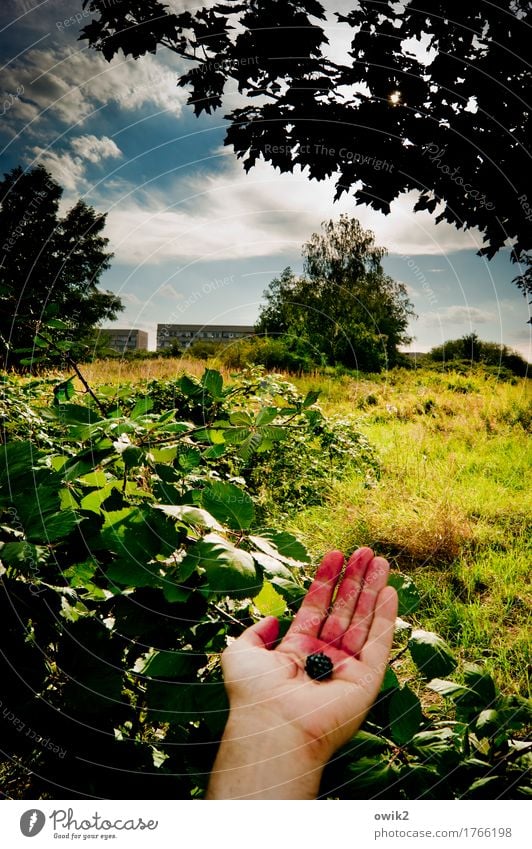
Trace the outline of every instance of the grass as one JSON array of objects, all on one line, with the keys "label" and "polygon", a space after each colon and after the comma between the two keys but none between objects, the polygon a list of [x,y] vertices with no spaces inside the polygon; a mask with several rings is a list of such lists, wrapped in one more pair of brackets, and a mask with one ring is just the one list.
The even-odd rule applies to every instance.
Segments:
[{"label": "grass", "polygon": [[[413,576],[423,598],[415,624],[441,634],[464,660],[484,661],[504,691],[528,694],[527,665],[530,655],[529,613],[532,599],[529,580],[531,493],[530,481],[531,455],[529,435],[532,419],[529,381],[502,382],[480,370],[471,374],[422,370],[395,370],[382,375],[353,377],[317,376],[289,377],[302,393],[319,388],[321,409],[328,415],[349,416],[378,450],[382,471],[380,481],[372,487],[353,473],[332,482],[326,504],[304,510],[292,518],[290,529],[301,535],[316,560],[332,546],[347,551],[366,543],[391,561],[393,568]],[[143,361],[104,360],[83,367],[89,383],[141,383],[155,378],[167,379],[186,371],[199,376],[206,365],[196,360],[159,358]],[[227,380],[231,373],[221,368]],[[218,368],[216,360],[207,364]]]},{"label": "grass", "polygon": [[[291,529],[302,534],[316,556],[330,546],[348,550],[367,543],[389,559],[395,568],[414,577],[423,599],[416,616],[418,626],[440,633],[466,661],[483,661],[505,691],[528,695],[527,665],[530,658],[530,613],[532,598],[529,581],[531,493],[530,481],[531,451],[527,428],[530,418],[530,395],[526,380],[513,385],[480,376],[442,375],[427,372],[402,372],[371,380],[352,381],[343,377],[339,386],[324,381],[323,406],[329,414],[352,412],[358,427],[378,449],[383,471],[378,485],[369,491],[357,476],[333,482],[327,504],[294,516]],[[301,389],[311,388],[308,380],[295,381]]]}]

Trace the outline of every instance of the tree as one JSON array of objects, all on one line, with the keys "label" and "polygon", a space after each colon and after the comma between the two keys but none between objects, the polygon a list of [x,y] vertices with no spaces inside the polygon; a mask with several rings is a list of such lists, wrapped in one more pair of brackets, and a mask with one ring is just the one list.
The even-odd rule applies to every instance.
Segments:
[{"label": "tree", "polygon": [[97,284],[102,272],[109,267],[112,254],[106,251],[108,239],[101,235],[106,218],[80,200],[61,218],[58,213],[59,203],[63,190],[41,165],[27,171],[19,167],[6,174],[0,184],[0,229],[2,233],[0,276],[0,300],[2,307],[0,322],[0,344],[6,366],[16,366],[30,361],[38,362],[34,349],[47,346],[41,332],[48,338],[53,327],[53,344],[48,346],[48,353],[72,352],[78,357],[83,356],[83,342],[89,344],[96,324],[103,320],[113,320],[123,307],[119,298],[111,292],[99,290]]},{"label": "tree", "polygon": [[323,233],[313,235],[303,248],[304,263],[302,276],[296,277],[289,267],[278,278],[274,279],[265,293],[266,305],[262,308],[256,328],[257,332],[282,335],[310,342],[317,354],[323,354],[326,360],[367,371],[378,371],[384,366],[394,365],[399,357],[398,345],[411,341],[407,331],[409,317],[414,314],[404,284],[397,282],[383,272],[381,261],[386,252],[384,248],[376,247],[373,232],[363,229],[357,220],[343,214],[337,222],[331,220],[323,223]]},{"label": "tree", "polygon": [[431,359],[438,362],[455,362],[480,363],[500,369],[507,369],[515,375],[523,377],[528,376],[529,364],[520,354],[504,345],[492,342],[481,340],[475,331],[458,339],[449,340],[441,345],[432,348],[428,354]]},{"label": "tree", "polygon": [[[123,0],[119,5],[102,0],[83,0],[83,7],[98,14],[80,35],[109,60],[120,50],[136,59],[163,46],[200,64],[179,78],[179,84],[190,88],[189,102],[198,115],[222,107],[228,80],[235,80],[246,104],[228,113],[229,126],[226,138],[248,171],[260,157],[286,172],[301,166],[313,179],[336,178],[336,197],[353,190],[355,200],[388,214],[392,200],[410,190],[417,197],[416,210],[427,210],[460,228],[478,227],[485,242],[479,253],[491,258],[506,244],[511,244],[513,261],[526,264],[526,251],[531,249],[532,198],[519,188],[529,168],[530,113],[527,106],[530,83],[527,61],[532,7],[528,0],[434,0],[428,11],[411,2],[360,0],[346,16],[335,12],[337,20],[352,28],[351,62],[340,64],[327,57],[327,38],[320,24],[325,18],[323,6],[315,0],[226,0],[193,13],[172,14],[159,0]],[[532,277],[521,269],[517,281],[524,294],[532,292]]]}]

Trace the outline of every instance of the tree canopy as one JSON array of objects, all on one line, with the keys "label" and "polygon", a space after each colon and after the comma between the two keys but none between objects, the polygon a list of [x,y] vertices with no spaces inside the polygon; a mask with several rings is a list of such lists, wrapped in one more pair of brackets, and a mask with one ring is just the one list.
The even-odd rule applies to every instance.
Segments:
[{"label": "tree canopy", "polygon": [[460,338],[447,341],[440,345],[433,347],[428,354],[431,359],[440,362],[450,362],[461,361],[469,363],[481,363],[501,369],[505,368],[517,376],[527,377],[529,370],[529,366],[525,359],[517,352],[502,344],[481,340],[475,331]]},{"label": "tree canopy", "polygon": [[[27,171],[19,167],[6,174],[0,184],[0,229],[2,236],[0,275],[0,302],[2,306],[0,321],[0,346],[6,365],[15,366],[26,361],[37,362],[35,347],[47,347],[48,355],[77,348],[76,357],[83,357],[82,343],[88,341],[96,324],[103,320],[113,320],[123,307],[119,298],[112,293],[98,288],[97,283],[103,271],[109,267],[112,254],[107,251],[108,239],[102,235],[106,219],[80,199],[63,217],[59,217],[59,202],[64,190],[41,165]],[[50,320],[53,331],[53,344],[46,346],[46,340],[38,334]]]},{"label": "tree canopy", "polygon": [[272,281],[265,293],[265,301],[256,326],[256,332],[291,338],[299,345],[305,342],[313,349],[314,359],[367,371],[376,371],[395,364],[400,357],[398,346],[409,342],[408,321],[413,312],[404,284],[395,281],[383,272],[381,261],[386,249],[375,246],[374,233],[362,228],[357,220],[344,215],[337,221],[323,222],[323,232],[314,234],[303,248],[303,276],[295,276],[289,267],[280,276]]},{"label": "tree canopy", "polygon": [[109,60],[120,50],[136,59],[163,46],[199,64],[178,79],[190,92],[189,101],[198,115],[222,107],[229,80],[235,81],[246,104],[227,113],[229,124],[226,139],[248,170],[261,158],[286,172],[300,166],[313,179],[335,178],[337,197],[351,191],[356,201],[388,214],[391,202],[404,192],[414,192],[417,210],[426,210],[462,229],[477,227],[485,239],[480,252],[490,258],[506,244],[512,247],[512,259],[521,264],[515,280],[524,293],[532,293],[532,279],[530,266],[532,197],[523,192],[522,178],[530,169],[530,112],[527,106],[530,84],[528,53],[532,5],[528,0],[434,0],[429,11],[409,2],[359,0],[347,14],[333,13],[353,32],[348,62],[335,61],[328,53],[324,7],[316,0],[228,0],[197,11],[174,14],[159,0],[121,0],[120,4],[99,0],[83,0],[83,6],[97,15],[80,35]]}]

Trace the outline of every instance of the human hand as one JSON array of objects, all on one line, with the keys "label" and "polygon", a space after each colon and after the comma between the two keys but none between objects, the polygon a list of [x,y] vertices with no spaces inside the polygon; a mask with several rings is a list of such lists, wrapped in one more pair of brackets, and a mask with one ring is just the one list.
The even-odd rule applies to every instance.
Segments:
[{"label": "human hand", "polygon": [[[336,749],[348,740],[360,726],[379,691],[390,651],[397,608],[397,596],[394,589],[386,586],[389,567],[386,560],[374,556],[370,548],[360,548],[350,557],[343,578],[339,583],[345,556],[339,551],[328,552],[318,569],[314,581],[286,635],[274,649],[279,627],[275,617],[268,617],[248,629],[226,649],[222,657],[223,674],[230,704],[230,715],[224,739],[230,750],[222,743],[211,786],[223,787],[219,772],[226,768],[235,774],[246,764],[251,767],[259,748],[266,764],[258,783],[262,786],[274,776],[268,776],[268,764],[275,765],[276,783],[272,787],[284,786],[286,794],[269,798],[303,798],[308,792],[297,790],[306,783],[299,781],[285,755],[295,758],[310,779],[305,785],[313,795],[322,769]],[[305,671],[307,655],[324,652],[333,664],[332,676],[325,680],[312,680]],[[216,789],[211,798],[219,797]],[[250,774],[245,782],[249,788]],[[332,607],[333,594],[337,591]]]}]

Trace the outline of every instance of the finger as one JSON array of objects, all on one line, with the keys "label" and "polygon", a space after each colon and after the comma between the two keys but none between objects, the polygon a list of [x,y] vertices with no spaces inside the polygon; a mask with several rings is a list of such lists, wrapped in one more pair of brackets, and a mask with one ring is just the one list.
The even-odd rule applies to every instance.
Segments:
[{"label": "finger", "polygon": [[348,653],[357,657],[365,644],[373,619],[378,596],[382,589],[386,586],[389,570],[389,563],[383,558],[377,557],[372,559],[368,566],[350,623],[345,632],[341,642],[341,647]]},{"label": "finger", "polygon": [[230,646],[240,648],[269,648],[274,643],[278,636],[279,632],[279,623],[276,617],[272,616],[268,616],[246,629]]},{"label": "finger", "polygon": [[373,552],[370,548],[364,547],[354,552],[350,557],[331,612],[324,623],[319,637],[332,646],[340,646],[344,635],[350,624],[358,600],[366,570],[373,558]]},{"label": "finger", "polygon": [[388,660],[393,638],[395,622],[398,606],[398,598],[396,590],[392,587],[386,586],[380,591],[375,608],[375,612],[366,642],[360,653],[360,660],[377,671],[384,673]]},{"label": "finger", "polygon": [[298,634],[303,634],[308,636],[317,637],[323,622],[327,615],[335,587],[343,566],[344,556],[341,551],[331,551],[326,554],[316,573],[315,578],[307,594],[288,631],[286,637],[292,637]]},{"label": "finger", "polygon": [[271,660],[271,654],[268,650],[276,640],[279,632],[279,623],[275,617],[271,616],[261,620],[245,630],[238,638],[231,642],[222,654],[221,661],[224,680],[229,693],[240,686],[245,686],[247,682],[258,681],[265,672]]}]

